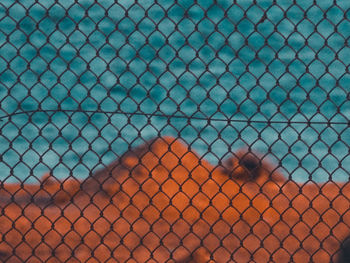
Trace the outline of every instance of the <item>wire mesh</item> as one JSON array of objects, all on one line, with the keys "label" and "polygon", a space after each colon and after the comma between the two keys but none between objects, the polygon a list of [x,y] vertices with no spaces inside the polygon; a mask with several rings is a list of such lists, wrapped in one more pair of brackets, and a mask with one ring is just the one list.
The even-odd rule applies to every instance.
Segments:
[{"label": "wire mesh", "polygon": [[348,183],[350,168],[349,142],[350,82],[350,2],[345,0],[299,1],[208,0],[188,1],[116,1],[6,0],[0,2],[0,207],[0,258],[2,262],[309,262],[347,262],[350,215],[349,210],[350,187]]}]

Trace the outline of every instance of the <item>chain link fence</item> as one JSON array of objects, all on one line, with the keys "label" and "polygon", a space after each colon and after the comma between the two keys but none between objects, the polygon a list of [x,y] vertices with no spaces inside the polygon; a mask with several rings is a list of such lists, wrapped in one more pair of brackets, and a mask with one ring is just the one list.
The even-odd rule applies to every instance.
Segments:
[{"label": "chain link fence", "polygon": [[350,100],[350,2],[346,0],[281,0],[189,1],[35,0],[14,1],[6,0],[0,2],[0,208],[0,258],[2,262],[323,262],[346,262],[350,219],[348,182],[350,170],[349,132]]}]

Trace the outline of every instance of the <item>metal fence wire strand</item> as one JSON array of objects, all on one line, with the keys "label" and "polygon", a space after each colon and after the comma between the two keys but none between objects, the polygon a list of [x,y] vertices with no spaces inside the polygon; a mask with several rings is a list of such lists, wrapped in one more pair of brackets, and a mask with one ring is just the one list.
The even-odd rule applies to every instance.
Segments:
[{"label": "metal fence wire strand", "polygon": [[0,262],[229,262],[349,262],[350,210],[350,149],[349,115],[350,111],[350,2],[346,0],[303,0],[259,1],[249,0],[147,1],[83,0],[79,1],[39,0],[12,1],[3,0],[0,7]]}]

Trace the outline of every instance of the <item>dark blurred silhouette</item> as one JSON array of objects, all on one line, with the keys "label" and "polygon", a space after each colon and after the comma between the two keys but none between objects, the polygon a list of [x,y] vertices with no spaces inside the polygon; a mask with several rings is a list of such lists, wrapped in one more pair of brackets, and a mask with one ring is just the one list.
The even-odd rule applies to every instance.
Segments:
[{"label": "dark blurred silhouette", "polygon": [[339,258],[337,262],[340,263],[349,263],[350,261],[350,236],[348,236],[342,243],[340,249],[340,251]]}]

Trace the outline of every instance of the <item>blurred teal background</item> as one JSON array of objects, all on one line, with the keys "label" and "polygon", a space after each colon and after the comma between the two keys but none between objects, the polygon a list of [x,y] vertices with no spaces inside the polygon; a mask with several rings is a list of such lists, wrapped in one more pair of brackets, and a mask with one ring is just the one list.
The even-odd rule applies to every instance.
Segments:
[{"label": "blurred teal background", "polygon": [[[349,145],[350,87],[350,0],[308,0],[255,1],[245,0],[229,1],[225,0],[181,1],[114,1],[30,0],[16,1],[2,0],[0,4],[0,137],[0,180],[8,182],[21,181],[34,182],[50,169],[60,179],[70,176],[85,178],[94,170],[110,162],[129,149],[151,138],[162,135],[180,136],[204,158],[215,164],[232,152],[248,147],[265,155],[288,177],[300,182],[311,180],[322,182],[329,180],[342,181],[349,179],[350,167]],[[247,123],[232,120],[263,121]],[[148,115],[129,115],[136,112],[142,112]],[[28,113],[5,117],[23,111]]]}]

